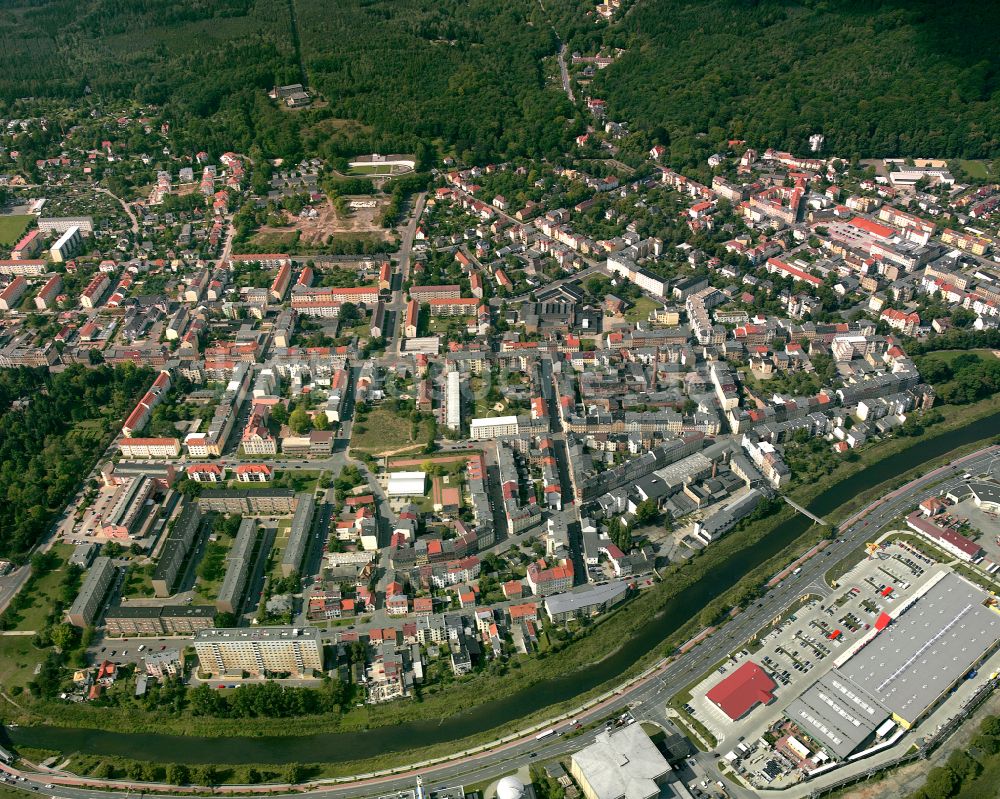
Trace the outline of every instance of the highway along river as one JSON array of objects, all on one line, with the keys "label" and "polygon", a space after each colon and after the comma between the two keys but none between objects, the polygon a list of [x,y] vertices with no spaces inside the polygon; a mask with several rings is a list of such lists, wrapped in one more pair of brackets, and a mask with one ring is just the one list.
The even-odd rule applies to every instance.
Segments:
[{"label": "highway along river", "polygon": [[[242,763],[335,762],[359,760],[413,747],[415,741],[424,746],[455,741],[522,717],[534,711],[579,695],[615,678],[638,658],[648,653],[721,592],[731,587],[745,574],[795,541],[812,523],[798,513],[753,548],[719,564],[710,574],[665,604],[662,624],[651,625],[627,642],[619,651],[597,664],[575,674],[538,683],[508,697],[487,703],[441,721],[416,722],[366,731],[299,736],[246,738],[234,737],[204,738],[155,734],[137,734],[47,726],[21,727],[9,730],[14,745],[99,755],[115,755],[142,760],[154,758],[160,762],[234,764]],[[821,518],[871,486],[893,479],[919,464],[967,444],[986,441],[1000,430],[1000,412],[959,429],[922,441],[839,482],[817,496],[807,507]]]}]

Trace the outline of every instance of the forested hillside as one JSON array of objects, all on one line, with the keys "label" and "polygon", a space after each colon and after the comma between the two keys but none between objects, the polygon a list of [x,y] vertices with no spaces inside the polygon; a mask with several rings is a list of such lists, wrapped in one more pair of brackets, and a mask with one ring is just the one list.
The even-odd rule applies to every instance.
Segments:
[{"label": "forested hillside", "polygon": [[63,98],[82,101],[89,88],[91,101],[126,98],[165,106],[165,114],[174,124],[180,146],[220,152],[231,149],[246,151],[255,140],[278,154],[298,153],[298,121],[280,112],[264,95],[275,82],[297,81],[299,73],[290,26],[287,0],[214,0],[204,3],[193,0],[47,0],[0,0],[0,117],[4,115],[3,102],[26,96]]},{"label": "forested hillside", "polygon": [[[438,143],[467,162],[553,154],[568,147],[589,116],[581,104],[574,110],[555,82],[556,30],[571,50],[592,54],[602,47],[626,50],[614,65],[597,73],[592,92],[608,101],[612,118],[630,121],[634,130],[671,144],[671,164],[702,161],[704,146],[731,137],[802,152],[811,132],[825,133],[828,151],[850,156],[920,155],[993,158],[1000,149],[1000,79],[996,55],[1000,31],[1000,4],[975,0],[630,0],[626,14],[612,23],[595,22],[590,0],[212,0],[0,0],[0,116],[17,116],[16,97],[66,98],[75,101],[130,98],[163,106],[178,147],[219,152],[228,149],[294,158],[309,152],[333,157],[362,151],[416,151],[418,142]],[[323,96],[311,110],[288,112],[267,99],[264,91],[275,83],[301,81],[304,67],[307,84]]]},{"label": "forested hillside", "polygon": [[452,144],[457,154],[481,161],[489,157],[550,154],[565,148],[572,140],[565,120],[574,113],[566,97],[556,86],[546,85],[542,59],[557,52],[556,40],[537,0],[345,0],[333,4],[323,0],[296,0],[303,56],[311,82],[331,104],[336,116],[358,119],[374,127],[376,131],[395,135],[403,147],[414,150],[413,135]]},{"label": "forested hillside", "polygon": [[[227,0],[204,3],[193,0],[44,0],[0,0],[0,117],[15,99],[28,96],[78,99],[125,98],[162,105],[181,148],[248,152],[255,142],[265,154],[296,158],[306,149],[332,156],[368,150],[413,151],[418,141],[438,139],[473,158],[555,153],[576,135],[565,120],[575,113],[558,87],[546,84],[542,59],[556,52],[555,37],[536,0],[461,0],[347,0],[335,3],[319,0]],[[307,85],[323,95],[316,108],[292,113],[278,107],[265,94],[274,84],[302,81],[301,63],[305,65]],[[359,121],[363,125],[343,126],[344,118]]]},{"label": "forested hillside", "polygon": [[[599,73],[593,91],[608,101],[611,115],[650,131],[662,127],[672,140],[672,162],[684,163],[697,132],[708,133],[711,141],[736,136],[761,145],[805,152],[809,134],[820,131],[827,137],[826,150],[848,156],[897,156],[994,157],[1000,149],[1000,76],[996,50],[1000,34],[1000,4],[975,0],[797,0],[639,0],[619,24],[611,28],[610,39],[629,50],[615,65]],[[573,38],[572,45],[592,37],[582,33]]]}]

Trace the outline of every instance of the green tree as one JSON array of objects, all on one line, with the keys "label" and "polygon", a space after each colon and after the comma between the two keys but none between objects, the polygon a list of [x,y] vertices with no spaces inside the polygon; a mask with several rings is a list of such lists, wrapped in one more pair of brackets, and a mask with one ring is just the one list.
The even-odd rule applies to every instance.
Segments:
[{"label": "green tree", "polygon": [[933,768],[929,771],[924,785],[921,790],[928,799],[947,799],[954,796],[961,782],[959,776],[947,765]]},{"label": "green tree", "polygon": [[165,778],[168,783],[175,785],[184,785],[190,783],[190,772],[187,766],[183,764],[172,763],[167,765],[166,770]]},{"label": "green tree", "polygon": [[282,425],[288,423],[289,416],[287,408],[285,404],[280,402],[272,406],[270,412],[270,416],[277,424]]},{"label": "green tree", "polygon": [[636,508],[635,515],[636,524],[639,526],[644,526],[653,522],[657,519],[659,512],[656,502],[652,499],[646,499],[639,504]]},{"label": "green tree", "polygon": [[64,652],[76,647],[80,640],[81,634],[80,629],[73,625],[67,623],[63,623],[53,628],[51,633],[52,643],[60,650]]},{"label": "green tree", "polygon": [[293,762],[286,765],[283,774],[283,781],[291,785],[295,785],[301,783],[305,777],[306,772],[302,764]]},{"label": "green tree", "polygon": [[195,782],[200,785],[210,787],[219,783],[219,773],[215,766],[210,764],[205,764],[198,768],[195,775]]},{"label": "green tree", "polygon": [[342,322],[346,325],[356,322],[360,317],[360,315],[356,304],[349,302],[344,302],[339,309],[339,316]]},{"label": "green tree", "polygon": [[290,414],[288,422],[289,427],[297,434],[303,434],[308,432],[312,427],[312,420],[308,412],[304,406],[300,405]]}]

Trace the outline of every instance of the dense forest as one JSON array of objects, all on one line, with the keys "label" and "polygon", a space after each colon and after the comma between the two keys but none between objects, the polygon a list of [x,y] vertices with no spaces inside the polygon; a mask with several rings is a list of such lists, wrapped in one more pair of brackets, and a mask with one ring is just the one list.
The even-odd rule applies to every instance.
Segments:
[{"label": "dense forest", "polygon": [[127,414],[152,379],[152,373],[131,366],[88,368],[75,364],[60,373],[50,374],[45,370],[24,368],[0,370],[0,535],[0,555],[7,557],[23,555],[40,539],[56,514],[65,504],[107,444],[112,430]]},{"label": "dense forest", "polygon": [[[608,101],[611,116],[671,147],[670,162],[679,167],[703,161],[704,150],[731,137],[802,152],[811,133],[825,133],[827,150],[849,157],[898,155],[991,158],[1000,150],[1000,75],[994,54],[1000,31],[1000,4],[970,0],[940,3],[923,0],[635,0],[615,23],[595,22],[588,0],[344,0],[335,4],[320,0],[95,0],[0,0],[0,116],[18,114],[17,97],[51,97],[98,104],[106,97],[162,105],[178,148],[250,151],[291,158],[310,153],[336,159],[357,151],[412,152],[423,143],[472,163],[519,156],[553,156],[566,149],[588,117],[579,99],[574,109],[553,78],[559,41],[584,54],[621,47],[625,54],[596,76],[592,92]],[[311,109],[291,112],[268,100],[264,91],[274,84],[303,81],[321,96]]]},{"label": "dense forest", "polygon": [[292,156],[300,154],[299,129],[302,120],[281,111],[265,94],[276,83],[299,81],[300,75],[287,0],[214,0],[210,3],[182,0],[86,0],[77,3],[70,0],[0,0],[0,116],[6,115],[3,104],[25,96],[58,98],[99,103],[105,98],[126,99],[164,106],[164,115],[173,125],[178,147],[191,150],[206,149],[217,154],[231,149],[246,152],[255,141],[268,153]]},{"label": "dense forest", "polygon": [[[593,93],[608,100],[610,115],[654,132],[671,148],[671,163],[685,164],[700,132],[716,143],[730,137],[799,152],[807,151],[809,134],[820,132],[826,136],[826,152],[865,157],[903,156],[994,157],[1000,148],[1000,75],[995,57],[1000,30],[1000,4],[966,0],[943,3],[926,0],[697,0],[641,0],[617,27],[609,29],[608,40],[628,50],[615,64],[598,74]],[[589,43],[593,33],[580,33],[570,40],[571,46]]]},{"label": "dense forest", "polygon": [[[190,0],[92,0],[88,2],[0,0],[0,117],[17,98],[28,96],[74,99],[124,98],[163,106],[179,148],[250,152],[255,143],[265,155],[294,158],[308,152],[334,158],[365,151],[414,152],[420,142],[439,140],[471,161],[503,156],[556,154],[571,142],[574,110],[558,87],[547,84],[542,59],[557,52],[556,38],[536,0],[508,0],[500,5],[482,0],[354,0],[333,4],[318,0],[225,0],[205,4]],[[303,81],[321,96],[314,108],[290,113],[265,97],[274,84]]]},{"label": "dense forest", "polygon": [[546,86],[542,59],[558,51],[555,36],[536,0],[505,0],[502,4],[485,0],[347,0],[333,5],[322,0],[296,0],[304,61],[312,82],[341,117],[356,118],[382,132],[398,135],[403,143],[407,134],[448,143],[463,160],[478,161],[500,156],[556,154],[571,142],[567,121],[574,113],[567,99],[557,86]]}]

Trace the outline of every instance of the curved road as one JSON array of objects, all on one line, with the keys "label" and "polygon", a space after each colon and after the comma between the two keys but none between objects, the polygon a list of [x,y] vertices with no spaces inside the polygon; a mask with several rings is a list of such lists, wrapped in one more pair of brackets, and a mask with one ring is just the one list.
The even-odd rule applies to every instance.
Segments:
[{"label": "curved road", "polygon": [[137,218],[128,203],[123,199],[119,197],[109,190],[102,187],[95,187],[95,191],[106,195],[114,199],[119,203],[130,220],[131,224],[131,229],[134,234],[139,234],[139,223]]},{"label": "curved road", "polygon": [[[817,584],[825,584],[825,573],[835,564],[851,555],[866,539],[904,511],[925,498],[961,485],[963,472],[980,473],[1000,456],[1000,446],[993,446],[971,454],[931,472],[886,495],[842,523],[839,538],[800,566],[802,571],[779,582],[757,603],[733,618],[721,630],[687,652],[661,664],[652,673],[628,687],[616,689],[608,698],[585,711],[565,715],[542,726],[568,732],[570,718],[592,723],[630,708],[637,719],[663,720],[665,703],[674,693],[722,659],[779,614],[789,604]],[[602,728],[598,727],[574,737],[551,736],[539,741],[534,736],[537,727],[518,740],[491,746],[479,754],[467,754],[435,765],[417,765],[378,775],[371,774],[307,784],[308,795],[328,799],[358,799],[412,788],[418,774],[428,786],[466,784],[489,781],[526,765],[563,756],[592,742]],[[181,796],[189,789],[170,786],[155,786],[119,781],[90,780],[25,772],[26,781],[15,783],[18,788],[62,799],[106,799],[109,790],[126,796],[138,789],[160,788]],[[261,791],[289,790],[289,786],[221,786],[214,791],[231,795],[250,795]],[[729,791],[738,795],[749,795],[729,784]],[[273,796],[301,795],[302,790]],[[97,790],[86,785],[101,785],[107,790]],[[17,774],[22,773],[4,766],[4,770]]]}]

